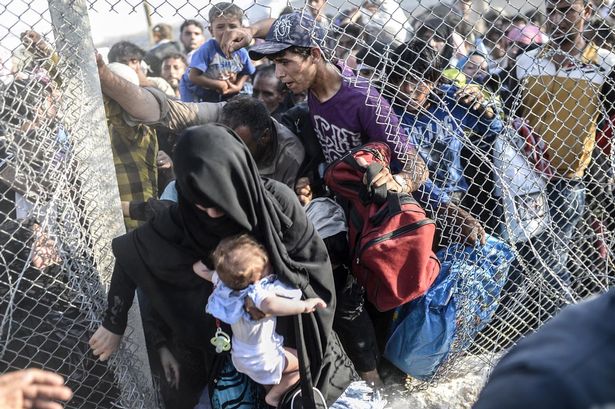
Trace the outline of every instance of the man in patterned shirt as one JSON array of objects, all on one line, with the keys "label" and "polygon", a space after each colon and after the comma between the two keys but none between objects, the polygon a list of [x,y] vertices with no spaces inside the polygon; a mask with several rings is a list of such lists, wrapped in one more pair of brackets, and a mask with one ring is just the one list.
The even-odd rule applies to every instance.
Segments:
[{"label": "man in patterned shirt", "polygon": [[[157,166],[158,142],[154,128],[142,124],[136,125],[129,125],[124,118],[124,111],[117,102],[105,97],[105,109],[111,142],[120,197],[122,202],[139,201],[146,201],[150,198],[157,198]],[[112,63],[108,66],[118,75],[134,84],[138,84],[138,78],[135,72],[128,66],[118,63]],[[141,222],[128,218],[124,218],[125,226],[128,231],[137,228]]]}]

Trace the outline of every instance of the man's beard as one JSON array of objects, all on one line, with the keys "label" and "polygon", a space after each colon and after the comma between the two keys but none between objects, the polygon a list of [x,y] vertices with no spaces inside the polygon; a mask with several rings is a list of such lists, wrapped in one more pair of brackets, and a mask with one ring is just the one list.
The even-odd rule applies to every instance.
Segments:
[{"label": "man's beard", "polygon": [[173,89],[173,90],[177,91],[177,90],[179,86],[179,80],[178,80],[174,78],[167,81],[169,84]]}]

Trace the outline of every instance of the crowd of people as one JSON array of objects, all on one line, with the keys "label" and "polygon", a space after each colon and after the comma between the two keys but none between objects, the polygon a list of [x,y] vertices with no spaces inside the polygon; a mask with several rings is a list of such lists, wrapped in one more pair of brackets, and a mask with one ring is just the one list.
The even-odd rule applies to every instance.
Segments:
[{"label": "crowd of people", "polygon": [[[607,6],[587,0],[547,0],[544,8],[513,16],[495,8],[474,16],[471,1],[456,0],[450,5],[437,5],[410,20],[393,0],[366,0],[361,6],[328,16],[325,0],[309,0],[303,10],[287,9],[279,16],[245,25],[244,10],[232,3],[221,2],[211,5],[207,27],[197,20],[186,20],[180,27],[179,42],[173,41],[172,26],[160,22],[151,30],[155,44],[149,51],[123,40],[97,59],[126,233],[113,241],[115,264],[102,324],[88,341],[94,355],[104,362],[119,348],[134,295],[138,297],[152,373],[161,380],[161,394],[167,408],[209,408],[241,396],[245,405],[287,407],[295,390],[331,405],[352,381],[361,379],[376,387],[404,375],[382,356],[393,313],[375,310],[352,273],[348,236],[347,205],[337,199],[324,180],[325,168],[370,141],[388,144],[393,154],[390,168],[383,168],[370,184],[413,197],[438,224],[433,250],[455,243],[481,247],[490,235],[515,243],[516,253],[501,300],[525,292],[530,274],[542,276],[555,294],[545,308],[551,316],[564,304],[575,301],[570,249],[579,224],[593,205],[613,213],[612,199],[594,185],[609,185],[613,175],[608,167],[615,116],[615,66],[613,12]],[[7,159],[0,163],[4,215],[27,207]],[[57,82],[58,54],[33,31],[23,35],[24,45],[48,62],[40,69]],[[18,92],[41,78],[22,78],[16,67],[5,85],[15,102],[3,105],[0,117],[14,120]],[[497,377],[478,407],[497,407],[498,397],[511,389]],[[511,170],[503,146],[521,140],[518,151],[529,165]],[[57,253],[39,251],[38,269],[59,263]],[[532,326],[527,327],[495,349],[507,347]],[[608,226],[589,220],[597,233]],[[611,402],[607,393],[594,403]]]}]

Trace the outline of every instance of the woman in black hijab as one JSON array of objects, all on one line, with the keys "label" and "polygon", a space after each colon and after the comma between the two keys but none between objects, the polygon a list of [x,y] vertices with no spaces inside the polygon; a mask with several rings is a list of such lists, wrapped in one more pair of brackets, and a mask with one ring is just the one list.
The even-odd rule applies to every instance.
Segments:
[{"label": "woman in black hijab", "polygon": [[[222,125],[205,125],[190,128],[179,138],[174,159],[179,197],[178,204],[145,225],[112,241],[116,262],[108,297],[109,303],[103,323],[90,341],[94,354],[106,359],[115,350],[126,327],[127,314],[132,302],[136,286],[145,293],[155,311],[178,339],[190,346],[205,350],[208,373],[204,375],[208,380],[216,376],[216,364],[221,358],[209,341],[216,332],[216,320],[205,313],[205,303],[212,289],[211,284],[193,273],[192,265],[200,260],[209,265],[208,257],[222,238],[242,232],[249,232],[265,245],[274,270],[280,280],[302,290],[305,297],[321,297],[328,307],[315,313],[300,315],[304,334],[302,339],[309,359],[309,370],[315,386],[323,393],[329,403],[335,400],[356,376],[332,329],[333,315],[335,307],[335,291],[331,267],[325,246],[308,220],[294,193],[285,185],[259,176],[258,170],[247,148],[235,133]],[[294,317],[278,318],[278,329],[290,346],[296,347]]]}]

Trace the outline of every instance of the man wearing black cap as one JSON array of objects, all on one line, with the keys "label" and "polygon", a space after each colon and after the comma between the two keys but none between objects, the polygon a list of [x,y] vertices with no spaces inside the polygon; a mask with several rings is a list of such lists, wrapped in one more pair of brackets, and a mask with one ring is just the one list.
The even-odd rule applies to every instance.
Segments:
[{"label": "man wearing black cap", "polygon": [[[308,102],[311,119],[327,164],[343,156],[351,149],[367,142],[378,141],[386,142],[394,152],[401,152],[402,156],[397,163],[404,162],[404,170],[394,177],[385,169],[375,185],[386,183],[391,190],[414,192],[421,196],[421,202],[428,205],[438,212],[438,216],[448,219],[444,223],[458,228],[459,239],[473,245],[479,241],[484,242],[485,233],[479,223],[466,212],[450,203],[449,197],[429,180],[424,185],[427,175],[425,164],[410,144],[403,130],[398,126],[399,120],[388,103],[367,80],[356,78],[350,70],[329,62],[324,51],[325,31],[306,13],[295,12],[283,15],[275,20],[262,20],[250,26],[227,31],[221,42],[221,49],[227,53],[248,45],[254,37],[264,37],[266,41],[251,48],[249,53],[252,60],[267,57],[276,64],[276,76],[294,93],[308,91]],[[302,202],[307,203],[311,197],[310,184],[298,183],[296,190]]]},{"label": "man wearing black cap", "polygon": [[[327,163],[330,163],[346,154],[350,149],[370,141],[380,141],[388,143],[395,152],[404,149],[407,142],[406,134],[397,132],[398,119],[392,112],[388,104],[373,87],[368,87],[367,83],[358,84],[354,81],[352,72],[328,62],[324,50],[325,30],[306,13],[289,13],[281,16],[271,24],[264,42],[251,48],[249,52],[251,58],[256,60],[267,57],[276,64],[276,75],[293,94],[308,91],[308,103],[313,124]],[[413,192],[424,179],[424,165],[420,159],[414,155],[414,150],[409,148],[409,152],[415,159],[408,162],[409,166],[416,166],[418,172],[403,173],[404,177],[393,178],[389,174],[383,179],[391,189]],[[246,40],[254,30],[247,28],[244,32],[248,34]],[[228,44],[233,41],[228,37],[226,43],[233,47],[239,43]]]}]

